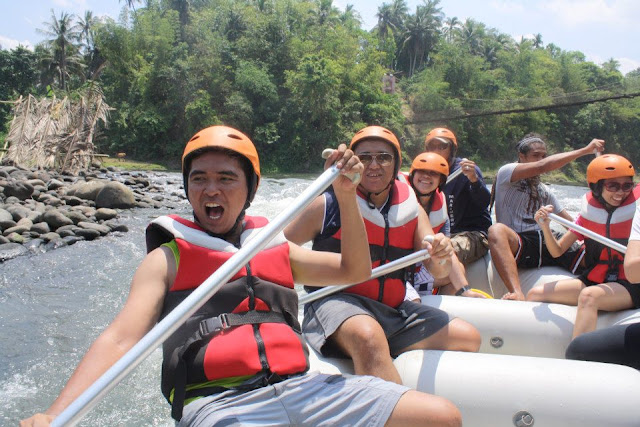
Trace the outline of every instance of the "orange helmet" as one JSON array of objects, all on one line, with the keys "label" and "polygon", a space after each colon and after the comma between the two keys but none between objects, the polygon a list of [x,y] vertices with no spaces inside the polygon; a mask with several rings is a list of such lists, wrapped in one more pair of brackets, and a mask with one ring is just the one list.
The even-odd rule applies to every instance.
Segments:
[{"label": "orange helmet", "polygon": [[385,128],[380,126],[369,126],[362,129],[355,134],[350,142],[349,149],[353,150],[356,145],[363,140],[372,138],[376,139],[380,139],[392,145],[392,146],[396,152],[395,175],[399,171],[402,159],[401,156],[401,150],[399,142],[396,136],[392,132]]},{"label": "orange helmet", "polygon": [[629,160],[619,155],[613,154],[604,154],[592,160],[587,168],[587,182],[590,184],[595,184],[599,181],[605,179],[624,177],[634,177],[635,173],[634,168]]},{"label": "orange helmet", "polygon": [[247,176],[247,180],[249,187],[248,202],[252,201],[258,186],[261,175],[259,159],[257,151],[253,143],[246,135],[235,129],[230,127],[217,125],[205,128],[197,133],[187,142],[182,158],[182,167],[185,192],[187,192],[187,180],[191,161],[194,156],[208,149],[220,148],[232,151],[247,159],[251,166],[253,171],[252,176]]},{"label": "orange helmet", "polygon": [[454,146],[457,148],[458,144],[457,145],[457,140],[455,134],[451,130],[444,128],[433,128],[427,135],[425,139],[425,148],[430,140],[438,138],[445,138],[452,141]]},{"label": "orange helmet", "polygon": [[447,177],[449,173],[449,166],[446,160],[440,155],[436,153],[430,152],[426,152],[417,156],[413,161],[409,173],[411,177],[416,170],[429,170],[437,172]]}]

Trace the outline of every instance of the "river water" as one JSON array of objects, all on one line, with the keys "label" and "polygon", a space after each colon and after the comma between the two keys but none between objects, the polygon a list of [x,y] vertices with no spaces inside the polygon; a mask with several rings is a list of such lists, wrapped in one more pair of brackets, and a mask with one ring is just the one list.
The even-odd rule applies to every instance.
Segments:
[{"label": "river water", "polygon": [[[99,240],[79,243],[38,255],[20,257],[0,264],[0,426],[16,425],[19,420],[35,412],[45,410],[55,398],[90,344],[121,308],[128,292],[128,286],[135,269],[145,254],[144,229],[150,220],[160,215],[173,213],[189,217],[190,209],[186,200],[170,211],[159,209],[140,209],[123,211],[118,218],[130,228],[128,233],[113,233]],[[110,392],[80,423],[87,426],[173,426],[169,407],[160,391],[161,352],[159,348],[131,374]],[[312,180],[304,178],[264,178],[249,213],[272,219],[295,199]],[[586,191],[585,187],[552,186],[555,193],[572,215],[579,209],[579,199]],[[150,173],[150,179],[166,189],[167,193],[181,191],[173,182],[182,182],[179,173]]]}]

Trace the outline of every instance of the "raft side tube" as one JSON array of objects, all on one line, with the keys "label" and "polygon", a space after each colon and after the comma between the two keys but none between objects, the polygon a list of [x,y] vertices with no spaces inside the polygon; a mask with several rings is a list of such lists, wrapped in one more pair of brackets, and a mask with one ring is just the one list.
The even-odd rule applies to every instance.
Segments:
[{"label": "raft side tube", "polygon": [[[461,318],[475,326],[481,334],[482,342],[479,352],[485,353],[557,358],[564,359],[566,349],[571,341],[576,314],[576,307],[560,304],[492,299],[484,299],[447,296],[436,296],[430,295],[422,297],[422,303],[445,311],[452,316]],[[626,310],[615,312],[599,312],[597,328],[601,329],[616,325],[640,322],[640,310]]]},{"label": "raft side tube", "polygon": [[[502,427],[525,426],[565,427],[638,427],[637,409],[640,392],[640,371],[625,366],[592,362],[518,356],[430,350],[415,350],[400,355],[394,362],[405,385],[414,389],[448,398],[461,410],[465,427]],[[349,359],[324,358],[311,349],[310,354],[311,370],[331,374],[353,374],[353,365]]]},{"label": "raft side tube", "polygon": [[637,427],[639,420],[637,412],[640,393],[640,372],[630,367],[602,363],[506,355],[484,354],[432,350],[407,352],[399,356],[394,363],[406,385],[412,388],[444,397],[452,401],[462,411],[464,427],[511,427],[515,425],[555,427]]}]

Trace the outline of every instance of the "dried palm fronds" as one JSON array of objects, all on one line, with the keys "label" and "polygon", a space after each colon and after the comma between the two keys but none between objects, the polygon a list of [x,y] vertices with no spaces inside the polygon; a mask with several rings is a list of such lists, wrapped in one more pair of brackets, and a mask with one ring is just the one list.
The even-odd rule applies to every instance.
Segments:
[{"label": "dried palm fronds", "polygon": [[55,97],[38,99],[30,95],[25,98],[21,97],[14,104],[13,113],[14,117],[6,140],[10,144],[6,157],[19,166],[75,171],[86,168],[90,165],[95,149],[93,142],[99,131],[100,122],[106,127],[110,108],[105,101],[101,88],[94,82],[82,90],[76,100],[71,100],[67,97],[60,100]]}]

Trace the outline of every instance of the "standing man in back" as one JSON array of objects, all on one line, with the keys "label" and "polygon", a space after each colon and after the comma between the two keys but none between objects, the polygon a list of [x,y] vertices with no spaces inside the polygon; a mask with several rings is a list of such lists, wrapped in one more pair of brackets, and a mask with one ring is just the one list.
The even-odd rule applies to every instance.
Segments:
[{"label": "standing man in back", "polygon": [[461,174],[446,184],[444,190],[446,197],[450,224],[451,240],[454,249],[459,260],[465,265],[469,264],[484,256],[488,250],[488,230],[491,225],[491,219],[488,208],[490,200],[490,193],[484,182],[481,170],[473,161],[463,158],[456,157],[458,146],[457,138],[451,130],[444,128],[434,128],[427,135],[425,139],[425,151],[437,153],[446,159],[450,166],[449,175],[461,169]]}]

